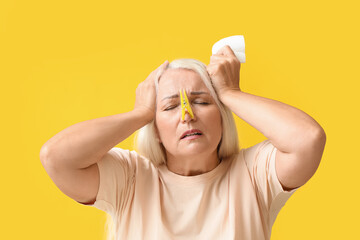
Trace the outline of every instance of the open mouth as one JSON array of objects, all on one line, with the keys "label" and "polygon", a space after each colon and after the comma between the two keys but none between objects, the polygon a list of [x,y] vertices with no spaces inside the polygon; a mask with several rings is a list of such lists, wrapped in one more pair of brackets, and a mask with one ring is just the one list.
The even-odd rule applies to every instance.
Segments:
[{"label": "open mouth", "polygon": [[190,139],[198,138],[201,134],[202,136],[202,132],[200,130],[196,129],[191,129],[193,130],[189,130],[185,132],[184,132],[180,139],[189,138],[189,139],[192,138]]},{"label": "open mouth", "polygon": [[192,136],[199,135],[203,135],[200,133],[195,133],[191,134],[188,134],[181,138],[182,139]]}]

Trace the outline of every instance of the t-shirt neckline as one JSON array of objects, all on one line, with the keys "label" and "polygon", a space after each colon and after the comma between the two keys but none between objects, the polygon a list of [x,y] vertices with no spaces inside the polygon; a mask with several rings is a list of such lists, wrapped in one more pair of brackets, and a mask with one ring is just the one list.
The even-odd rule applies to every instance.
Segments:
[{"label": "t-shirt neckline", "polygon": [[172,184],[191,185],[203,183],[207,183],[208,182],[216,176],[221,175],[224,171],[230,159],[228,158],[223,158],[221,162],[213,169],[205,173],[204,173],[198,175],[190,176],[185,176],[178,174],[175,173],[169,170],[166,164],[163,164],[159,166],[159,170],[160,174],[166,182]]}]

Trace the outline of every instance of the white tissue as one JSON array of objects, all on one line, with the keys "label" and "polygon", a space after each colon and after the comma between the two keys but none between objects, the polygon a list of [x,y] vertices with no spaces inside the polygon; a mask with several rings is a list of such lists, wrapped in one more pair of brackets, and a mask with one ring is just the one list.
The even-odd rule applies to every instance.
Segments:
[{"label": "white tissue", "polygon": [[212,50],[212,54],[216,54],[220,49],[221,48],[226,45],[229,45],[240,62],[241,63],[245,63],[245,45],[244,36],[242,35],[235,35],[233,36],[227,37],[220,40],[213,45]]}]

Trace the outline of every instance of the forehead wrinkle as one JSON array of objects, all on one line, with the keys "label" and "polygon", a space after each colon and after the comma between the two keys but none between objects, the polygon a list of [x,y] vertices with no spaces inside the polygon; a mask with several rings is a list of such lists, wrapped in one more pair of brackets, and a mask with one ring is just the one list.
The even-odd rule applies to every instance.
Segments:
[{"label": "forehead wrinkle", "polygon": [[163,101],[167,99],[169,99],[178,98],[179,96],[179,94],[173,94],[175,95],[168,96],[162,99],[161,101]]},{"label": "forehead wrinkle", "polygon": [[[209,93],[201,91],[193,91],[189,93],[191,94],[190,95],[194,96],[195,95],[201,95],[205,94],[210,95]],[[173,95],[163,98],[161,101],[168,99],[170,99],[179,98],[179,94],[173,94]]]}]

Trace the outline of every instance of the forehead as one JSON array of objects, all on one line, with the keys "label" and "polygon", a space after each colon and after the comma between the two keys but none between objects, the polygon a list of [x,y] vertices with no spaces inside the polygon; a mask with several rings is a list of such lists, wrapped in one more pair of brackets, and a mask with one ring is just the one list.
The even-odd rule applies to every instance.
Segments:
[{"label": "forehead", "polygon": [[184,89],[187,91],[202,91],[209,92],[206,86],[201,78],[198,73],[192,70],[186,69],[167,69],[163,74],[160,79],[158,86],[158,95],[160,96],[179,93],[179,89]]}]

